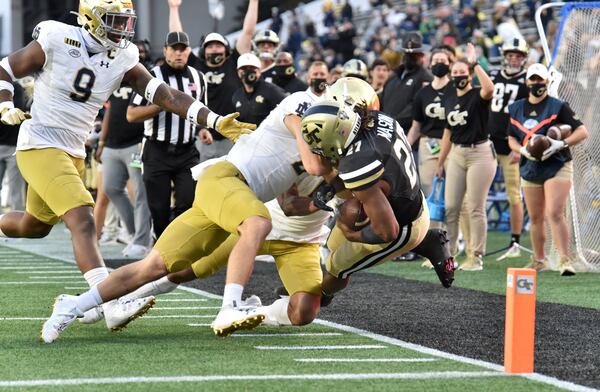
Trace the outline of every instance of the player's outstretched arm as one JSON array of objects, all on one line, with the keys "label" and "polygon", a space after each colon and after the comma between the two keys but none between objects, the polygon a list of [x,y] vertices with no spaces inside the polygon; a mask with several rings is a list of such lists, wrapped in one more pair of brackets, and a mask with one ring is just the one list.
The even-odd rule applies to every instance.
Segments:
[{"label": "player's outstretched arm", "polygon": [[159,79],[153,77],[141,64],[137,64],[136,66],[126,73],[123,80],[131,85],[134,90],[148,101],[159,106],[165,110],[172,112],[189,121],[195,124],[212,128],[234,142],[243,134],[249,133],[257,127],[253,124],[241,122],[236,120],[240,113],[233,113],[225,116],[221,116],[213,112],[209,109],[201,102],[188,95],[170,87]]},{"label": "player's outstretched arm", "polygon": [[182,32],[183,30],[182,22],[181,22],[179,10],[180,6],[181,6],[182,0],[168,0],[169,12],[169,32]]},{"label": "player's outstretched arm", "polygon": [[239,53],[242,54],[250,52],[252,48],[251,43],[257,22],[258,16],[258,8],[259,0],[250,0],[249,2],[247,11],[244,19],[242,31],[236,43],[236,48]]}]

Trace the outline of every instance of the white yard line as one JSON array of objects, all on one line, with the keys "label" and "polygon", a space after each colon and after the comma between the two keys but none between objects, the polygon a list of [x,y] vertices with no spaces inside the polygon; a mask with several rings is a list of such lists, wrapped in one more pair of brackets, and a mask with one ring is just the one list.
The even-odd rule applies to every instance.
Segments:
[{"label": "white yard line", "polygon": [[44,284],[48,285],[61,284],[69,284],[78,283],[80,282],[73,281],[16,281],[4,282],[0,281],[0,285],[21,285],[34,284],[38,284],[42,285]]},{"label": "white yard line", "polygon": [[167,306],[165,307],[154,307],[151,309],[156,310],[196,310],[219,309],[222,307],[218,306],[186,306],[176,307]]},{"label": "white yard line", "polygon": [[342,336],[342,333],[330,332],[301,333],[247,333],[239,332],[241,333],[232,334],[231,337],[302,337],[323,336]]},{"label": "white yard line", "polygon": [[41,269],[64,268],[70,268],[72,269],[77,267],[71,266],[67,266],[62,263],[42,264],[36,265],[38,264],[31,264],[9,263],[0,263],[0,270],[13,270],[11,269],[20,270]]},{"label": "white yard line", "polygon": [[0,317],[0,321],[36,321],[45,320],[48,318],[26,317]]},{"label": "white yard line", "polygon": [[365,349],[383,349],[388,347],[381,345],[319,345],[317,346],[256,346],[253,348],[260,350],[342,350]]},{"label": "white yard line", "polygon": [[201,302],[205,302],[209,300],[205,299],[163,299],[161,294],[161,296],[157,299],[157,302]]},{"label": "white yard line", "polygon": [[78,270],[74,269],[69,269],[71,270],[57,270],[37,271],[16,272],[12,272],[12,273],[19,274],[40,274],[38,275],[45,274],[80,274],[82,273]]},{"label": "white yard line", "polygon": [[24,387],[47,386],[84,385],[115,384],[146,383],[204,382],[213,381],[292,380],[358,380],[381,379],[447,379],[493,377],[502,377],[507,375],[501,373],[485,371],[477,372],[469,372],[450,371],[444,372],[386,373],[359,373],[307,374],[257,375],[230,375],[196,376],[150,377],[124,377],[102,378],[57,379],[0,381],[0,387]]},{"label": "white yard line", "polygon": [[159,316],[151,315],[146,315],[141,319],[160,319],[175,318],[173,319],[182,318],[214,318],[217,316],[213,315],[163,315]]},{"label": "white yard line", "polygon": [[299,358],[294,360],[298,362],[316,363],[325,362],[332,362],[353,363],[357,362],[359,363],[384,362],[382,363],[405,362],[413,363],[422,362],[430,362],[438,360],[434,358]]},{"label": "white yard line", "polygon": [[212,325],[209,323],[191,323],[186,325],[194,327],[209,327]]},{"label": "white yard line", "polygon": [[83,277],[81,276],[54,276],[52,277],[28,277],[31,279],[45,280],[60,279],[78,279],[83,280]]},{"label": "white yard line", "polygon": [[75,287],[65,286],[64,289],[67,290],[87,290],[90,288],[88,287]]}]

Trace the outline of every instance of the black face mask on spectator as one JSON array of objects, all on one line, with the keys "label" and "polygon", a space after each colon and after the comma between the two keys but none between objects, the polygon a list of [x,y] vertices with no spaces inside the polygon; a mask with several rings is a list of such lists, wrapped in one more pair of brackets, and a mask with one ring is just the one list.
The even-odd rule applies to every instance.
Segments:
[{"label": "black face mask on spectator", "polygon": [[449,73],[449,67],[447,64],[443,63],[437,63],[432,66],[431,70],[433,75],[437,77],[443,77]]},{"label": "black face mask on spectator", "polygon": [[224,54],[220,53],[209,53],[211,54],[206,54],[206,59],[207,63],[215,65],[219,64],[223,61],[224,57]]},{"label": "black face mask on spectator", "polygon": [[469,80],[468,79],[468,75],[460,75],[458,76],[454,76],[452,79],[454,85],[457,89],[461,90],[465,89],[468,85]]},{"label": "black face mask on spectator", "polygon": [[536,97],[538,98],[542,96],[546,91],[548,86],[544,83],[535,83],[530,85],[529,84],[528,88],[531,94]]},{"label": "black face mask on spectator", "polygon": [[410,71],[414,70],[419,66],[418,59],[418,58],[414,56],[409,54],[405,54],[403,60],[403,64],[405,68],[405,70]]},{"label": "black face mask on spectator", "polygon": [[241,72],[240,79],[246,84],[250,86],[253,86],[258,82],[259,78],[258,74],[255,72],[242,70]]},{"label": "black face mask on spectator", "polygon": [[278,65],[273,67],[275,75],[274,74],[274,79],[278,81],[286,81],[294,77],[296,71],[294,66],[292,65]]},{"label": "black face mask on spectator", "polygon": [[326,79],[323,79],[315,78],[311,80],[311,87],[314,91],[318,93],[322,93],[326,88],[327,84],[326,83]]}]

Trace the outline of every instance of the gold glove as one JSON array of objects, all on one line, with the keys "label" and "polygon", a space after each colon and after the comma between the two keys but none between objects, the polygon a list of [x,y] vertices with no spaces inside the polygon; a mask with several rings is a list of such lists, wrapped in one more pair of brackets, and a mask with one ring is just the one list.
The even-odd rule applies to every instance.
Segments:
[{"label": "gold glove", "polygon": [[14,108],[13,102],[8,101],[0,103],[0,121],[4,124],[13,126],[21,124],[26,118],[31,118],[29,114],[24,112],[18,108]]},{"label": "gold glove", "polygon": [[236,112],[222,117],[216,122],[215,129],[221,134],[233,142],[237,141],[241,135],[250,133],[257,128],[255,124],[248,123],[237,121],[236,119],[240,114]]}]

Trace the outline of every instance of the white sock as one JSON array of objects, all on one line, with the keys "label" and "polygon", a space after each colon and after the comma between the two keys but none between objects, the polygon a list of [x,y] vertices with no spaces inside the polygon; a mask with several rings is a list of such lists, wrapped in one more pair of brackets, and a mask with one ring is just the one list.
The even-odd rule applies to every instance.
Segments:
[{"label": "white sock", "polygon": [[232,306],[236,307],[241,304],[241,299],[244,288],[243,286],[238,284],[233,283],[231,284],[227,284],[225,285],[223,298],[222,307],[228,306]]},{"label": "white sock", "polygon": [[[0,237],[4,237],[3,238],[7,237],[5,233],[0,229]],[[0,221],[1,221],[3,217],[6,214],[1,214],[0,217]]]},{"label": "white sock", "polygon": [[104,280],[108,277],[108,271],[106,267],[100,267],[90,270],[83,275],[89,286],[92,287],[96,285]]},{"label": "white sock", "polygon": [[80,311],[85,312],[103,303],[98,290],[97,286],[93,286],[90,290],[78,296],[76,300],[77,306]]},{"label": "white sock", "polygon": [[167,293],[175,290],[178,286],[178,284],[172,282],[167,279],[167,276],[166,276],[157,280],[146,284],[142,286],[133,292],[126,295],[121,298],[125,300],[141,298],[149,296],[154,296]]},{"label": "white sock", "polygon": [[265,313],[265,325],[284,325],[288,326],[293,325],[288,315],[289,297],[284,297],[277,300],[272,304],[264,307]]}]

